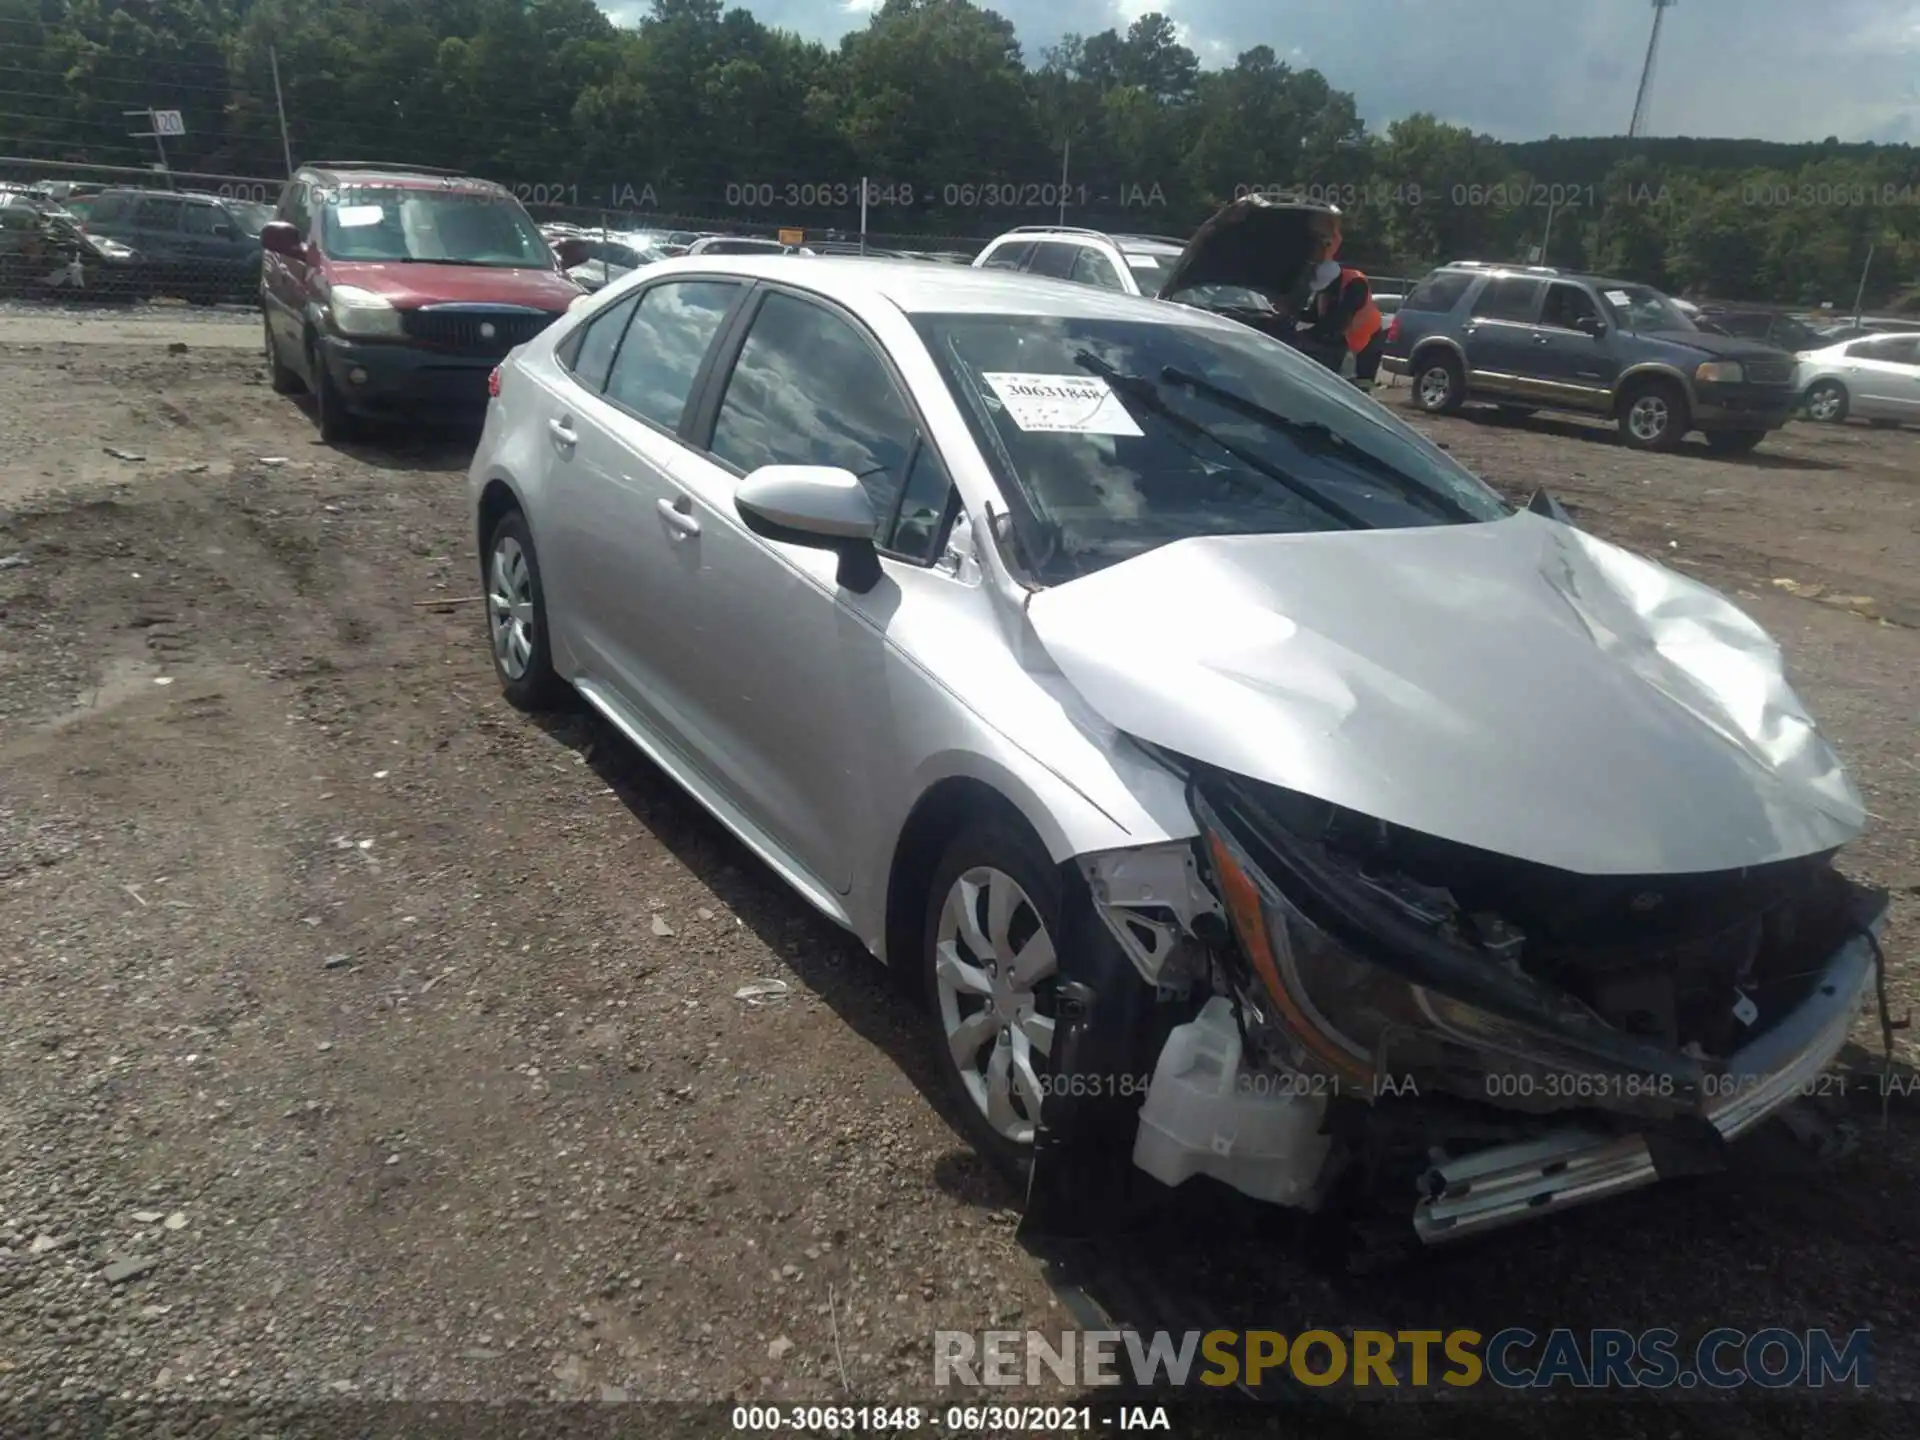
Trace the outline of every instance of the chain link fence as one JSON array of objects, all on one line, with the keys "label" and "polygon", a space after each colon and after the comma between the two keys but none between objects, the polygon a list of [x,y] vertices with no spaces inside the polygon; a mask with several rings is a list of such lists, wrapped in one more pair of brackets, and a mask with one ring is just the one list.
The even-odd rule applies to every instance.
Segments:
[{"label": "chain link fence", "polygon": [[[277,177],[49,161],[0,154],[0,300],[84,306],[117,305],[134,314],[238,319],[258,310],[262,254],[259,232],[274,215],[289,182]],[[551,236],[562,226],[590,232],[644,234],[682,242],[709,235],[754,237],[807,246],[821,253],[908,255],[965,264],[995,236],[1017,226],[1062,223],[1042,207],[998,207],[972,215],[985,223],[962,229],[950,209],[906,207],[906,195],[869,187],[871,202],[864,213],[858,203],[864,181],[845,186],[819,186],[803,197],[744,192],[701,198],[611,191],[586,204],[574,189],[500,182]],[[1070,227],[1126,235],[1156,233],[1143,211],[1066,215]],[[1409,277],[1370,272],[1376,292],[1403,295],[1416,281]]]}]

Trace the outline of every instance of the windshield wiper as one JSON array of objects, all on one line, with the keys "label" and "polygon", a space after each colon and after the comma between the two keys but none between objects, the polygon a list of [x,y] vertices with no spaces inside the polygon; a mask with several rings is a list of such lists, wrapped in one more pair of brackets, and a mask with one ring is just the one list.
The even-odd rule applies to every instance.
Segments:
[{"label": "windshield wiper", "polygon": [[1118,393],[1134,399],[1184,433],[1207,440],[1251,470],[1275,482],[1297,497],[1329,514],[1348,527],[1356,530],[1375,528],[1371,523],[1280,467],[1233,442],[1169,404],[1153,380],[1121,372],[1084,348],[1074,355],[1074,364],[1103,378]]},{"label": "windshield wiper", "polygon": [[1296,440],[1327,449],[1337,449],[1380,477],[1393,481],[1404,492],[1415,491],[1450,519],[1470,523],[1480,518],[1458,501],[1434,489],[1322,422],[1298,420],[1284,415],[1192,373],[1174,366],[1165,366],[1160,373],[1166,382],[1194,391],[1251,420],[1279,430]]}]

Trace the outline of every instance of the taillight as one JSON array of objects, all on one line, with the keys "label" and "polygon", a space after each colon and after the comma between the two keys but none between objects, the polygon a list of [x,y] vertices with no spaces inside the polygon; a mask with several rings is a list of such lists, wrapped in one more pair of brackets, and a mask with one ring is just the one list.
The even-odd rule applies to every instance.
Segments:
[{"label": "taillight", "polygon": [[1400,318],[1397,314],[1391,320],[1388,327],[1386,337],[1389,344],[1398,340],[1400,333]]},{"label": "taillight", "polygon": [[501,366],[495,366],[490,372],[487,383],[487,391],[490,398],[497,398],[501,394],[502,382],[502,370]]}]

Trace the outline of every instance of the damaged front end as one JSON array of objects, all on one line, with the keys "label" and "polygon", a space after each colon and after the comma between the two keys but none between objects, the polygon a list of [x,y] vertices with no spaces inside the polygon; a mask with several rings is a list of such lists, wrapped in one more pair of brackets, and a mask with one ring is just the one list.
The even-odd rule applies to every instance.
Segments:
[{"label": "damaged front end", "polygon": [[[1119,1014],[1069,1013],[1052,1096],[1075,1093],[1109,1146],[1124,1144],[1135,1166],[1170,1186],[1202,1173],[1256,1198],[1311,1211],[1384,1202],[1428,1245],[1458,1239],[1677,1176],[1721,1169],[1727,1144],[1816,1088],[1871,993],[1888,899],[1839,875],[1828,852],[1716,873],[1586,876],[1428,836],[1260,781],[1184,762],[1200,838],[1192,845],[1084,861],[1092,915],[1141,980]],[[1036,1155],[1033,1192],[1045,1208],[1077,1118],[1050,1100]],[[1131,1102],[1084,1077],[1128,1073],[1151,1069]],[[1079,987],[1084,1000],[1113,992],[1109,985]]]}]

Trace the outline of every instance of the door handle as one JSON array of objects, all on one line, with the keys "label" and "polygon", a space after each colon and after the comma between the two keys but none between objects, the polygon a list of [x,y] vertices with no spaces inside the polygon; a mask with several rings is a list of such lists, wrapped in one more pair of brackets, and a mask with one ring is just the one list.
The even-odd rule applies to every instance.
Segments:
[{"label": "door handle", "polygon": [[569,420],[564,419],[549,419],[548,426],[550,434],[557,447],[565,451],[571,451],[577,443],[578,435],[570,426]]},{"label": "door handle", "polygon": [[684,496],[674,502],[663,498],[657,501],[657,508],[665,523],[680,537],[697,536],[700,532],[699,520],[691,513],[690,503]]}]

